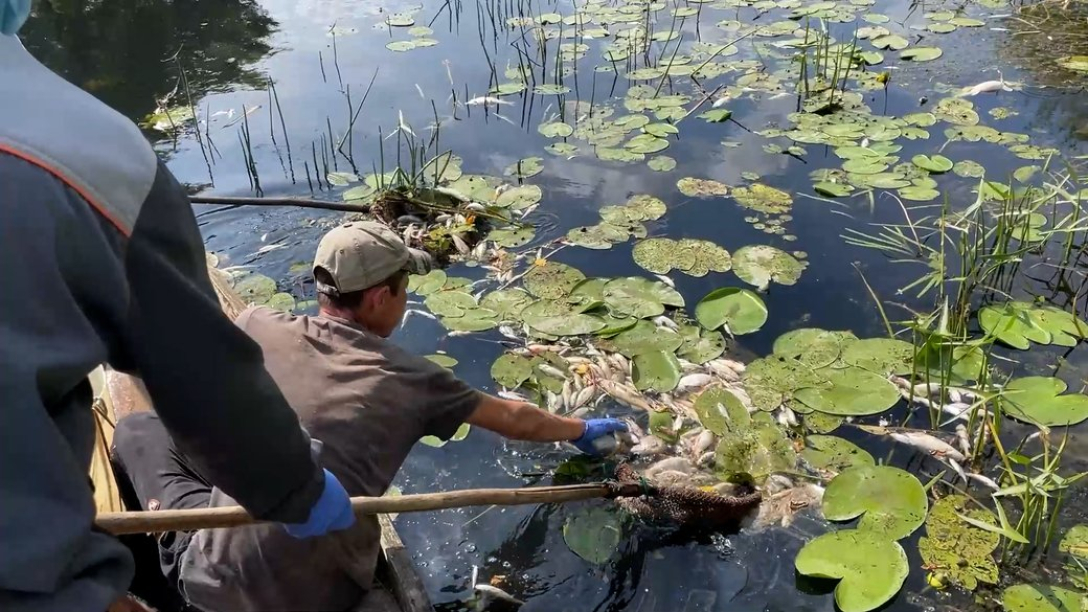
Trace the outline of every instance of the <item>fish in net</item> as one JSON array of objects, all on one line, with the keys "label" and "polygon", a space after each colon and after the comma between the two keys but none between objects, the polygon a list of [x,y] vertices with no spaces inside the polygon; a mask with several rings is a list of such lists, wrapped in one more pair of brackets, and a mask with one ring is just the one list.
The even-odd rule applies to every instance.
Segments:
[{"label": "fish in net", "polygon": [[762,494],[750,485],[714,485],[698,486],[696,480],[674,476],[680,472],[666,470],[640,475],[630,464],[622,463],[616,467],[615,476],[619,484],[643,483],[646,493],[636,497],[625,497],[617,499],[617,504],[638,518],[651,522],[668,523],[679,526],[721,527],[738,524],[761,505]]}]

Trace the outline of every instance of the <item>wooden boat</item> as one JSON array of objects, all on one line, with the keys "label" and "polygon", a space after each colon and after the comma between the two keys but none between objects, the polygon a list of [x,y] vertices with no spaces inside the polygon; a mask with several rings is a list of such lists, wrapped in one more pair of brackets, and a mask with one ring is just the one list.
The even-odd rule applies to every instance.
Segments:
[{"label": "wooden boat", "polygon": [[[140,379],[100,367],[90,376],[95,392],[95,411],[97,427],[96,446],[89,474],[95,486],[95,500],[98,512],[112,512],[141,509],[125,507],[122,494],[109,460],[114,423],[128,414],[152,409],[150,399]],[[372,593],[356,608],[354,612],[433,612],[433,608],[409,553],[388,516],[379,515],[381,530],[381,548],[374,588],[386,593]],[[233,319],[247,306],[230,287],[222,272],[209,267],[209,272],[225,314]],[[157,551],[152,542],[150,559],[145,560],[136,552],[138,565],[150,565],[152,569],[140,567],[156,575],[158,571]]]}]

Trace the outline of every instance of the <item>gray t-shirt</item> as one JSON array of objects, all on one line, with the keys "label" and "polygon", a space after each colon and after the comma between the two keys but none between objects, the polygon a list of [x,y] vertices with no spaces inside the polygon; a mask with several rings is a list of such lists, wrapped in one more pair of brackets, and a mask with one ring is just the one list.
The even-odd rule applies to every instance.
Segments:
[{"label": "gray t-shirt", "polygon": [[[336,475],[351,496],[381,496],[386,490],[414,444],[425,434],[448,440],[477,406],[482,396],[443,367],[412,354],[350,322],[332,317],[293,316],[261,306],[244,311],[235,322],[262,347],[267,369],[313,438],[320,441],[319,462]],[[279,525],[197,531],[183,556],[181,576],[186,594],[196,606],[213,611],[274,610],[342,610],[354,605],[371,582],[379,549],[380,531],[375,517],[367,517],[340,534],[304,540],[291,539]],[[216,489],[210,505],[232,505],[234,501]]]}]

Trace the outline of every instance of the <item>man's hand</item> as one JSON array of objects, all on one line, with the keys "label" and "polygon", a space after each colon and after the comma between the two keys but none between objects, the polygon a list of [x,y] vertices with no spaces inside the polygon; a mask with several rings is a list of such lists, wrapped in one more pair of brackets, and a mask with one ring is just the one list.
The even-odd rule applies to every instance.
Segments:
[{"label": "man's hand", "polygon": [[591,455],[602,455],[606,449],[597,441],[616,432],[624,432],[629,429],[622,421],[612,418],[592,419],[585,421],[585,429],[583,434],[570,442],[584,453]]},{"label": "man's hand", "polygon": [[323,492],[311,510],[308,519],[305,523],[283,524],[286,531],[293,537],[302,539],[326,534],[330,532],[346,529],[354,524],[355,520],[348,494],[336,477],[329,470],[324,469],[325,480]]}]

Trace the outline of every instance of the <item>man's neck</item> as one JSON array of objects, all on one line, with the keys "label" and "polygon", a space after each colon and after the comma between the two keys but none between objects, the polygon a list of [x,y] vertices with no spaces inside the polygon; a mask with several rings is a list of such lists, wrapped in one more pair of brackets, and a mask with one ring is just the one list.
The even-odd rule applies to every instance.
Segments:
[{"label": "man's neck", "polygon": [[365,321],[360,320],[352,310],[333,307],[325,307],[319,307],[319,316],[330,317],[345,320],[352,324],[362,328],[372,333],[377,333],[369,327]]}]

